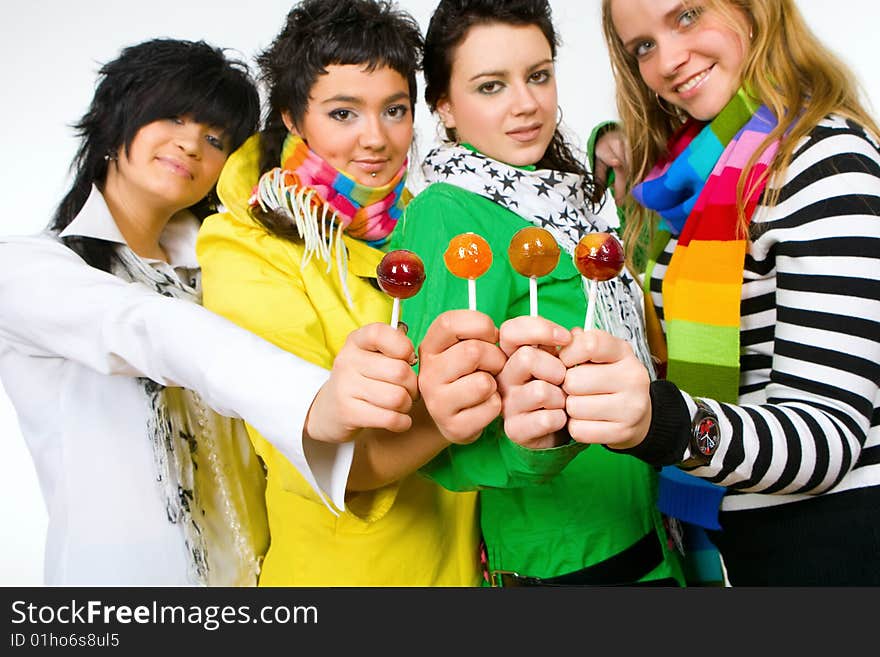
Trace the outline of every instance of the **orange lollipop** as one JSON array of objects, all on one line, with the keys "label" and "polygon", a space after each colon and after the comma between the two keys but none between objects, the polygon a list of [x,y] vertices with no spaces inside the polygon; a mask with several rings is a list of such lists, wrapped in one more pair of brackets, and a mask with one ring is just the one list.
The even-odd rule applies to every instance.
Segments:
[{"label": "orange lollipop", "polygon": [[537,278],[548,274],[556,267],[560,255],[560,251],[555,239],[551,233],[545,229],[533,225],[519,230],[513,237],[508,248],[508,256],[512,266],[518,273],[530,279],[530,316],[537,316]]},{"label": "orange lollipop", "polygon": [[469,302],[469,308],[474,311],[476,307],[475,279],[486,273],[492,263],[493,258],[491,248],[486,240],[481,236],[471,232],[465,232],[452,238],[444,254],[444,261],[448,270],[454,275],[468,280]]},{"label": "orange lollipop", "polygon": [[612,234],[604,233],[590,233],[581,238],[574,251],[574,264],[586,281],[589,280],[588,308],[584,328],[588,330],[593,327],[594,322],[597,291],[599,281],[607,281],[619,274],[624,264],[624,253],[622,245]]}]

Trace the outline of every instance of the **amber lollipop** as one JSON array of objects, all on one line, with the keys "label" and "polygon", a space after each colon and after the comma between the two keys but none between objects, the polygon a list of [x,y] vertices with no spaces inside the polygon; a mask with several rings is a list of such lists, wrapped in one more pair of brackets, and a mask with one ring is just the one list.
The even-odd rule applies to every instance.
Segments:
[{"label": "amber lollipop", "polygon": [[529,278],[530,292],[530,316],[538,316],[537,278],[548,274],[555,268],[558,263],[560,252],[557,242],[551,233],[545,229],[533,225],[522,229],[515,233],[508,248],[508,256],[512,267],[520,274]]},{"label": "amber lollipop", "polygon": [[621,243],[610,233],[590,233],[581,238],[574,251],[574,263],[589,287],[587,312],[584,327],[586,331],[594,327],[595,316],[596,297],[599,282],[606,281],[618,275],[624,265],[624,253]]},{"label": "amber lollipop", "polygon": [[393,298],[392,318],[390,323],[392,328],[397,328],[400,312],[400,300],[410,298],[419,292],[426,277],[424,265],[419,256],[408,250],[401,249],[388,252],[382,259],[376,269],[378,284],[383,291]]},{"label": "amber lollipop", "polygon": [[454,275],[468,280],[469,310],[476,310],[476,293],[475,280],[487,272],[493,260],[491,248],[484,238],[472,232],[465,232],[452,238],[444,254],[444,261],[449,271]]}]

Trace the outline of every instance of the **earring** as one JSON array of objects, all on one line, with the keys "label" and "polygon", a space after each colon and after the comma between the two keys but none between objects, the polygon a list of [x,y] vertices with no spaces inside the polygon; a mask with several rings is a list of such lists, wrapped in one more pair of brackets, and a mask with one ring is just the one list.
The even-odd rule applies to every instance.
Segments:
[{"label": "earring", "polygon": [[118,152],[114,149],[109,149],[104,156],[104,161],[118,161]]},{"label": "earring", "polygon": [[671,103],[672,111],[669,110],[666,106],[666,101],[663,99],[655,92],[654,94],[657,105],[667,115],[675,117],[680,123],[684,123],[687,119],[687,116],[680,107]]},{"label": "earring", "polygon": [[561,126],[563,119],[563,112],[562,108],[558,104],[557,111],[557,120],[556,125],[557,127]]}]

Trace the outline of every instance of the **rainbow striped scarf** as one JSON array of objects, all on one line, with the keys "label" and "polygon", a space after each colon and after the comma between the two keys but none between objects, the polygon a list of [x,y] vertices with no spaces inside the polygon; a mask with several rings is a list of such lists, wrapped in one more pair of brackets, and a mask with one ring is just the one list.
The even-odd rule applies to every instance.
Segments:
[{"label": "rainbow striped scarf", "polygon": [[343,234],[362,241],[375,248],[379,248],[386,244],[411,195],[405,186],[407,170],[406,160],[390,182],[380,187],[369,187],[358,183],[349,175],[336,169],[318,155],[298,135],[288,134],[282,149],[282,166],[271,169],[262,175],[249,202],[250,207],[259,207],[266,212],[282,212],[294,224],[304,243],[303,267],[315,256],[328,263],[327,272],[332,266],[334,252],[341,286],[349,306],[353,304],[347,284],[347,252],[342,239]]},{"label": "rainbow striped scarf", "polygon": [[[661,223],[644,279],[646,299],[652,299],[649,287],[652,269],[673,234],[679,239],[664,277],[662,290],[665,321],[665,339],[652,304],[646,306],[649,342],[658,357],[667,354],[666,378],[690,394],[735,404],[739,395],[740,361],[740,309],[744,261],[747,247],[745,236],[738,231],[737,185],[746,163],[777,124],[773,114],[740,90],[711,123],[689,122],[670,140],[669,154],[631,193],[642,205],[661,214]],[[722,582],[723,576],[716,550],[706,538],[703,528],[719,530],[718,510],[726,489],[668,466],[660,471],[658,507],[666,515],[682,520],[683,541],[689,544],[683,563],[691,582]],[[762,176],[778,148],[778,141],[768,145],[747,175],[745,186],[745,216],[750,219],[767,182]]]},{"label": "rainbow striped scarf", "polygon": [[[662,290],[668,355],[667,378],[691,395],[708,397],[722,402],[736,402],[738,398],[740,369],[740,308],[743,272],[747,243],[744,235],[740,234],[736,198],[737,183],[748,160],[778,123],[771,112],[741,90],[709,125],[690,121],[671,141],[668,158],[655,167],[644,182],[634,187],[633,196],[644,206],[661,214],[661,226],[654,254],[659,254],[672,235],[678,236],[678,241],[664,278]],[[745,216],[750,219],[766,184],[764,174],[779,145],[774,141],[763,152],[748,174],[745,183]],[[649,261],[644,284],[649,285],[651,270],[656,262],[655,256]]]},{"label": "rainbow striped scarf", "polygon": [[335,222],[346,234],[376,247],[386,244],[408,200],[405,186],[407,167],[406,161],[390,182],[380,187],[371,187],[357,183],[351,176],[334,168],[312,150],[299,136],[290,134],[285,140],[281,167],[273,169],[263,175],[250,205],[263,204],[265,209],[297,205],[290,200],[307,189],[315,192],[310,198],[311,204],[324,206],[335,215]]}]

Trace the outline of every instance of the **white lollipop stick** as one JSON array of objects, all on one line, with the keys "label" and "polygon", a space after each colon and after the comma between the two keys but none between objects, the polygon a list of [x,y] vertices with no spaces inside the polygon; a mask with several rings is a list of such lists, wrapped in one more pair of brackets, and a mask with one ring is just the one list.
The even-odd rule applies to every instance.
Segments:
[{"label": "white lollipop stick", "polygon": [[588,304],[584,328],[585,330],[589,330],[594,327],[595,317],[595,311],[598,282],[594,279],[586,279],[586,277],[582,277],[586,285],[587,283],[589,287],[588,298]]},{"label": "white lollipop stick", "polygon": [[476,310],[476,294],[475,279],[469,277],[468,282],[469,308],[471,310]]},{"label": "white lollipop stick", "polygon": [[400,299],[394,296],[393,300],[392,315],[390,325],[395,330],[398,326],[400,313]]},{"label": "white lollipop stick", "polygon": [[535,276],[529,278],[530,302],[530,316],[534,317],[538,317],[538,308],[537,285],[537,280]]}]

